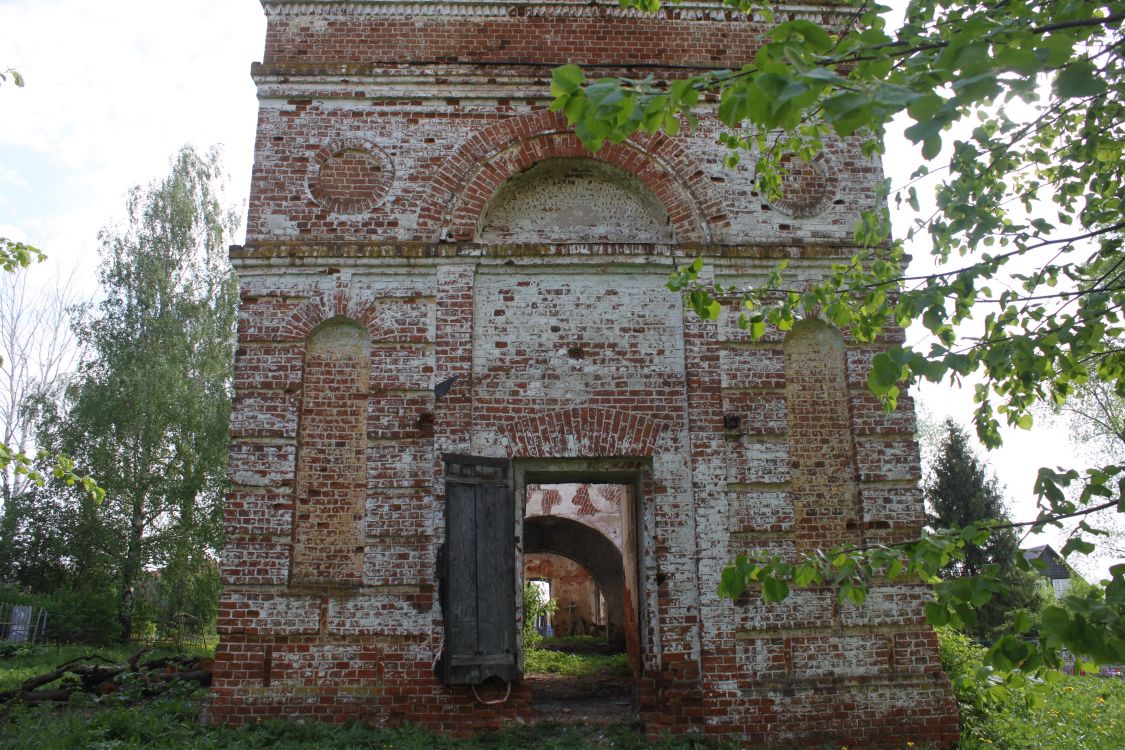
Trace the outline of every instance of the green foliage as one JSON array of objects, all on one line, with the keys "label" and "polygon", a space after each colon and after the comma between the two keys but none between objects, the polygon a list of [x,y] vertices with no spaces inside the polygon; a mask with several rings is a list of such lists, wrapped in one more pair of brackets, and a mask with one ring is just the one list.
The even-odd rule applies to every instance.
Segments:
[{"label": "green foliage", "polygon": [[[748,155],[765,195],[778,194],[785,155],[812,159],[829,139],[848,138],[869,157],[882,153],[886,128],[894,116],[905,119],[905,136],[922,155],[911,181],[893,193],[894,204],[917,215],[905,239],[927,247],[938,270],[910,276],[905,244],[890,237],[888,212],[881,207],[858,217],[854,255],[815,283],[806,284],[780,264],[769,277],[747,289],[703,285],[699,260],[668,281],[703,318],[717,317],[720,299],[738,301],[739,324],[759,338],[771,327],[785,332],[802,316],[821,316],[862,342],[874,341],[891,327],[919,323],[929,334],[929,349],[896,346],[876,356],[867,382],[872,392],[893,408],[902,388],[916,381],[975,380],[975,432],[987,447],[1000,444],[1000,422],[1029,429],[1035,402],[1061,403],[1095,377],[1125,396],[1123,207],[1125,167],[1125,4],[1120,0],[1054,0],[992,4],[914,0],[898,29],[887,23],[890,7],[861,0],[849,0],[836,18],[788,20],[775,26],[752,60],[738,70],[711,71],[673,81],[589,79],[573,65],[555,70],[552,108],[563,111],[588,149],[646,132],[694,126],[697,109],[715,100],[731,165]],[[784,599],[792,585],[833,584],[844,602],[862,603],[872,580],[910,577],[933,582],[942,570],[966,560],[966,548],[1013,524],[981,522],[892,547],[847,548],[814,554],[802,560],[741,556],[723,573],[720,592],[735,597],[752,587],[768,601]],[[1014,617],[1011,633],[995,643],[985,658],[1005,674],[1007,689],[1058,663],[1057,649],[1063,645],[1091,660],[1125,661],[1125,565],[1118,565],[1106,589],[1045,613],[1039,638],[1025,642],[1015,636],[1033,627],[1029,617]],[[1042,468],[1036,480],[1041,513],[1021,526],[1034,530],[1076,519],[1079,526],[1060,552],[1088,554],[1103,531],[1090,520],[1099,509],[1125,510],[1125,465],[1113,461],[1086,471]],[[1004,587],[986,576],[939,581],[926,614],[933,624],[975,622],[976,611]],[[733,0],[727,5],[773,18],[765,2]],[[918,183],[931,183],[934,208],[923,213]],[[650,11],[661,7],[659,0],[625,0],[625,4]]]},{"label": "green foliage", "polygon": [[94,655],[111,663],[123,661],[138,651],[136,646],[104,646],[95,648],[85,645],[66,645],[28,646],[24,645],[16,652],[6,654],[0,658],[0,692],[15,689],[27,679],[50,672],[58,666],[74,659],[82,658]]},{"label": "green foliage", "polygon": [[1125,741],[1125,680],[1090,677],[1069,677],[1056,674],[1049,682],[1030,684],[1028,689],[1014,694],[1011,700],[1000,703],[989,700],[989,693],[999,684],[985,663],[985,649],[951,628],[938,628],[939,648],[943,669],[951,678],[957,697],[962,727],[960,748],[1082,748],[1097,749],[1122,746]]},{"label": "green foliage", "polygon": [[[632,726],[562,725],[548,723],[517,727],[468,739],[450,739],[413,727],[379,730],[366,725],[289,721],[267,721],[242,727],[206,726],[197,721],[205,691],[188,690],[163,695],[142,703],[125,703],[118,697],[76,699],[65,709],[13,706],[3,709],[0,749],[113,747],[125,750],[129,748],[203,750],[266,748],[281,750],[344,750],[352,748],[379,748],[401,750],[565,750],[604,748],[610,750],[752,750],[741,743],[705,742],[694,736],[669,737],[650,743]],[[0,660],[0,691],[14,688],[28,678],[48,671],[59,664],[95,653],[117,663],[137,651],[130,647],[104,647],[95,649],[73,646],[38,648],[34,652]]]},{"label": "green foliage", "polygon": [[[37,461],[41,463],[51,458],[53,465],[50,469],[50,475],[70,485],[78,485],[95,501],[100,502],[104,494],[92,477],[77,474],[72,460],[64,455],[51,456],[43,450],[34,458],[10,446],[4,442],[0,442],[0,475],[12,470],[17,475],[26,477],[38,486],[44,486],[47,477],[35,465]],[[46,257],[38,248],[0,236],[0,271],[11,273],[34,262],[42,262]],[[9,75],[17,87],[24,87],[24,78],[16,71],[10,68],[0,74],[0,84],[5,83]]]},{"label": "green foliage", "polygon": [[575,654],[545,649],[532,649],[525,651],[525,674],[531,675],[540,674],[550,674],[577,677],[627,677],[632,674],[626,654]]},{"label": "green foliage", "polygon": [[25,643],[2,642],[0,645],[0,660],[7,660],[24,657],[35,656],[47,651],[47,647],[40,645],[23,642]]},{"label": "green foliage", "polygon": [[68,580],[65,585],[55,589],[44,599],[44,605],[50,614],[47,631],[49,640],[66,643],[107,644],[120,640],[121,630],[114,580],[104,571],[99,575],[82,580]]},{"label": "green foliage", "polygon": [[539,647],[557,650],[572,651],[579,653],[590,653],[604,651],[607,645],[605,637],[594,635],[556,635],[542,641]]},{"label": "green foliage", "polygon": [[102,231],[101,303],[85,310],[75,332],[89,352],[59,403],[39,402],[38,442],[54,451],[71,455],[103,480],[105,504],[97,508],[56,481],[23,501],[17,540],[26,553],[14,574],[18,584],[40,591],[57,591],[88,605],[63,612],[63,617],[115,608],[120,638],[142,633],[160,635],[188,617],[206,629],[215,616],[218,581],[215,559],[221,540],[221,498],[224,493],[230,406],[231,353],[234,339],[236,285],[225,251],[239,220],[220,203],[222,172],[216,152],[201,155],[186,147],[175,157],[168,178],[129,193],[126,225]]},{"label": "green foliage", "polygon": [[[1009,527],[992,531],[982,543],[966,542],[959,557],[953,559],[938,573],[943,579],[986,576],[1000,585],[989,600],[967,611],[966,631],[981,641],[991,643],[1005,633],[1014,631],[1020,618],[1029,618],[1030,626],[1021,625],[1021,632],[1034,632],[1038,626],[1039,611],[1046,603],[1039,575],[1023,566],[1018,539],[1014,529]],[[984,467],[970,447],[968,434],[950,419],[945,425],[945,434],[924,492],[930,512],[928,523],[936,531],[967,528],[990,521],[1008,522],[1002,498],[994,477],[988,476]]]},{"label": "green foliage", "polygon": [[[13,272],[20,268],[28,267],[33,262],[40,262],[45,259],[45,255],[38,249],[32,246],[0,237],[0,270],[7,272]],[[0,82],[4,78],[0,74]]]},{"label": "green foliage", "polygon": [[939,654],[943,670],[950,679],[957,697],[959,712],[963,728],[980,724],[988,715],[990,706],[986,696],[989,683],[987,670],[984,664],[985,648],[955,629],[947,626],[937,628]]},{"label": "green foliage", "polygon": [[[885,124],[898,113],[913,121],[905,135],[921,148],[924,161],[949,158],[944,164],[920,167],[917,180],[943,167],[949,176],[938,186],[937,213],[919,221],[913,232],[927,233],[939,260],[972,255],[975,262],[903,285],[905,258],[897,242],[883,248],[889,226],[884,216],[863,216],[856,241],[868,247],[814,289],[776,289],[776,300],[743,313],[743,321],[779,322],[817,309],[864,341],[872,339],[892,320],[903,326],[920,319],[938,341],[928,354],[902,347],[877,361],[870,385],[885,399],[893,402],[903,381],[981,373],[987,378],[976,417],[978,432],[989,445],[998,443],[997,413],[1014,425],[1026,423],[1027,407],[1039,397],[1064,397],[1095,370],[1119,373],[1120,363],[1084,360],[1080,354],[1104,352],[1116,329],[1121,301],[1116,261],[1122,225],[1121,188],[1122,67],[1120,2],[1032,2],[1006,5],[1004,14],[976,3],[913,2],[904,25],[893,33],[886,25],[887,6],[857,2],[853,25],[845,33],[802,19],[779,24],[753,60],[738,71],[718,71],[670,82],[605,79],[589,82],[575,65],[556,69],[553,83],[554,107],[565,112],[589,149],[642,130],[654,132],[679,116],[689,120],[704,91],[719,96],[718,117],[731,129],[723,139],[735,151],[749,151],[764,189],[776,188],[782,154],[814,155],[828,136],[862,135],[868,152],[881,152]],[[986,284],[1008,262],[1024,255],[1034,262],[1035,273],[1013,275],[1020,285],[993,295]],[[994,306],[976,337],[958,337],[954,327],[968,322],[984,297]],[[1088,293],[1069,293],[1056,285],[1086,280]],[[1055,217],[1037,210],[1036,200],[1050,201]],[[918,196],[908,188],[896,198],[914,205]],[[1085,239],[1097,244],[1097,263],[1091,264]],[[1054,76],[1054,86],[1040,86],[1040,76]],[[1005,399],[995,410],[989,392]]]},{"label": "green foliage", "polygon": [[525,583],[523,590],[523,642],[525,650],[531,651],[541,641],[543,637],[536,628],[536,623],[541,617],[549,619],[557,609],[557,601],[553,599],[544,599],[539,588],[529,581]]},{"label": "green foliage", "polygon": [[0,443],[0,473],[11,469],[17,475],[26,477],[38,487],[43,487],[50,477],[68,486],[74,486],[81,489],[95,502],[100,503],[104,498],[104,491],[92,476],[76,474],[74,461],[68,456],[61,454],[53,454],[45,450],[39,451],[34,458],[3,443]]},{"label": "green foliage", "polygon": [[0,584],[0,602],[18,605],[30,605],[37,606],[41,605],[41,598],[15,587],[7,585]]},{"label": "green foliage", "polygon": [[[25,476],[38,486],[43,486],[49,475],[70,485],[78,485],[94,499],[100,502],[104,494],[91,476],[76,473],[73,461],[65,455],[50,456],[45,450],[33,457],[0,441],[0,473],[11,471],[18,475]],[[0,237],[0,271],[11,273],[34,262],[41,262],[46,256],[38,249],[30,245]],[[23,86],[23,79],[14,71],[8,70],[17,86]],[[49,460],[51,464],[45,472],[39,465]],[[0,73],[0,83],[4,82],[5,76]]]},{"label": "green foliage", "polygon": [[[922,533],[918,540],[891,546],[848,547],[828,553],[819,551],[795,561],[767,554],[740,555],[723,571],[718,594],[735,600],[747,592],[760,593],[767,602],[781,601],[789,594],[789,585],[833,585],[844,606],[862,606],[874,582],[914,579],[932,583],[934,599],[925,606],[925,618],[935,626],[971,627],[977,622],[977,611],[996,595],[1004,593],[1004,584],[990,569],[976,577],[941,579],[937,576],[954,561],[963,561],[965,545],[985,543],[990,533],[988,526],[969,525],[956,534]],[[988,698],[1002,702],[1012,691],[1025,689],[1031,680],[1045,679],[1062,666],[1060,650],[1064,647],[1092,662],[1107,664],[1125,662],[1125,584],[1125,564],[1112,567],[1113,579],[1104,587],[1092,587],[1083,595],[1072,594],[1064,598],[1064,606],[1049,606],[1042,609],[1037,637],[1029,637],[1035,623],[1028,614],[1014,613],[1009,631],[997,639],[985,653],[986,663],[993,669],[996,679],[989,687]]]},{"label": "green foliage", "polygon": [[205,726],[197,722],[202,692],[166,694],[140,706],[124,705],[114,698],[77,700],[61,711],[48,707],[13,707],[7,710],[0,738],[0,750],[62,750],[66,748],[113,748],[120,750],[351,750],[358,748],[389,750],[752,750],[738,743],[709,742],[692,735],[669,737],[650,743],[633,727],[625,725],[558,724],[550,723],[514,727],[472,738],[458,739],[433,734],[416,727],[381,729],[358,723],[340,724],[271,720],[239,727]]},{"label": "green foliage", "polygon": [[1046,687],[1035,701],[1013,702],[1010,707],[989,714],[986,721],[966,728],[959,746],[965,750],[978,750],[1001,747],[1015,750],[1041,748],[1077,748],[1095,750],[1125,746],[1125,680],[1090,677],[1064,677],[1054,684]]},{"label": "green foliage", "polygon": [[[1045,405],[1037,410],[1051,420],[1062,414],[1073,445],[1079,446],[1083,456],[1093,463],[1118,464],[1125,460],[1125,397],[1117,393],[1115,384],[1102,379],[1095,374],[1084,383],[1077,386],[1065,402]],[[1102,559],[1111,560],[1125,557],[1125,519],[1117,511],[1116,507],[1111,506],[1086,520],[1089,527],[1104,530],[1106,534],[1098,539],[1097,553]]]},{"label": "green foliage", "polygon": [[16,70],[8,67],[6,70],[0,73],[0,85],[6,83],[9,76],[12,80],[12,83],[17,87],[23,87],[25,84],[25,80],[22,75]]}]

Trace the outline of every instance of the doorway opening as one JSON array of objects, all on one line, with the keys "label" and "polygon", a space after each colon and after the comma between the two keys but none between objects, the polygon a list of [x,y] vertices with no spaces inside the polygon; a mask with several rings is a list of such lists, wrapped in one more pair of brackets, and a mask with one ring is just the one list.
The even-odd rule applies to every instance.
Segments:
[{"label": "doorway opening", "polygon": [[[536,618],[530,643],[525,638],[524,675],[532,689],[532,705],[537,718],[566,721],[635,719],[635,686],[641,663],[637,612],[639,599],[635,484],[618,481],[535,481],[534,474],[523,483],[523,582],[534,589],[524,595]],[[530,595],[547,597],[547,606],[536,606]]]}]

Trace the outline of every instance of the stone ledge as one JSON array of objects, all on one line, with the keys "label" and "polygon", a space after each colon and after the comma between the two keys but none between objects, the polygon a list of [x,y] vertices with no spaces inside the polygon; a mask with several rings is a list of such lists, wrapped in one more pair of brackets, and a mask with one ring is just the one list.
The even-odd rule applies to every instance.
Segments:
[{"label": "stone ledge", "polygon": [[625,256],[621,258],[644,256],[675,260],[692,257],[755,259],[838,259],[851,257],[856,248],[850,243],[797,245],[789,243],[742,245],[706,245],[695,243],[661,244],[594,243],[558,244],[533,243],[529,244],[431,243],[421,242],[336,242],[268,241],[262,240],[229,247],[229,254],[236,267],[253,260],[287,260],[289,265],[300,265],[303,260],[321,261],[351,259],[377,259],[400,258],[404,260],[463,258],[536,258]]}]

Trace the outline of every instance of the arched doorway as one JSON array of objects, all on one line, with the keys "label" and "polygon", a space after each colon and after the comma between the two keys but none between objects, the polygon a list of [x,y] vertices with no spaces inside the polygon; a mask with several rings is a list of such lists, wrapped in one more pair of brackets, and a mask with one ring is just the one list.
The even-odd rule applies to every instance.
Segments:
[{"label": "arched doorway", "polygon": [[[625,610],[624,606],[625,576],[622,553],[612,541],[592,526],[565,517],[549,516],[529,516],[524,523],[525,579],[530,559],[539,564],[541,569],[537,577],[551,581],[553,593],[559,607],[555,619],[562,626],[555,629],[559,635],[576,636],[597,636],[624,649],[626,645]],[[604,601],[604,611],[597,610]]]},{"label": "arched doorway", "polygon": [[624,722],[635,718],[635,687],[641,664],[639,631],[636,613],[638,600],[635,485],[596,480],[601,477],[580,476],[574,481],[554,484],[525,482],[522,491],[524,513],[522,535],[524,582],[547,582],[554,607],[546,639],[525,653],[525,676],[532,689],[533,709],[542,718],[574,721],[610,719]]}]

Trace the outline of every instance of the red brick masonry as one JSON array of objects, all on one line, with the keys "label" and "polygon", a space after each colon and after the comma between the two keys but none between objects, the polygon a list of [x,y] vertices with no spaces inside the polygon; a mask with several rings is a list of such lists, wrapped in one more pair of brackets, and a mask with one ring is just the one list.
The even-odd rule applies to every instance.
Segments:
[{"label": "red brick masonry", "polygon": [[[876,584],[865,607],[841,605],[832,590],[799,589],[783,604],[720,600],[715,593],[722,566],[742,550],[764,549],[786,554],[846,542],[895,540],[917,532],[923,522],[912,401],[886,414],[864,387],[871,356],[902,336],[865,346],[815,320],[753,342],[728,314],[717,325],[700,321],[664,283],[675,266],[705,254],[709,280],[751,284],[783,257],[800,279],[813,279],[850,253],[855,212],[872,204],[881,169],[852,142],[831,142],[816,165],[795,167],[778,202],[757,194],[749,165],[726,170],[713,116],[675,137],[642,137],[587,155],[558,114],[548,112],[550,65],[575,60],[611,72],[677,77],[691,68],[734,66],[750,60],[765,27],[715,3],[690,2],[648,18],[608,2],[264,1],[269,21],[264,62],[254,68],[261,104],[246,246],[231,250],[242,283],[223,581],[211,717],[234,724],[273,716],[417,724],[461,735],[530,717],[530,689],[522,682],[504,685],[446,686],[437,671],[445,640],[439,574],[446,531],[443,454],[512,458],[525,471],[562,466],[631,484],[636,519],[620,542],[633,552],[626,620],[636,632],[638,707],[648,733],[698,732],[759,743],[901,747],[905,741],[948,748],[958,735],[955,701],[938,662],[935,637],[921,616],[927,590],[910,584]],[[546,202],[529,201],[502,245],[477,241],[490,216],[513,216],[502,184],[550,158],[553,193]],[[590,206],[613,214],[615,232],[666,221],[667,244],[608,242],[579,230]],[[831,19],[834,5],[799,4],[779,13]],[[434,384],[455,377],[450,393],[435,400]],[[567,176],[567,163],[600,165]]]}]

